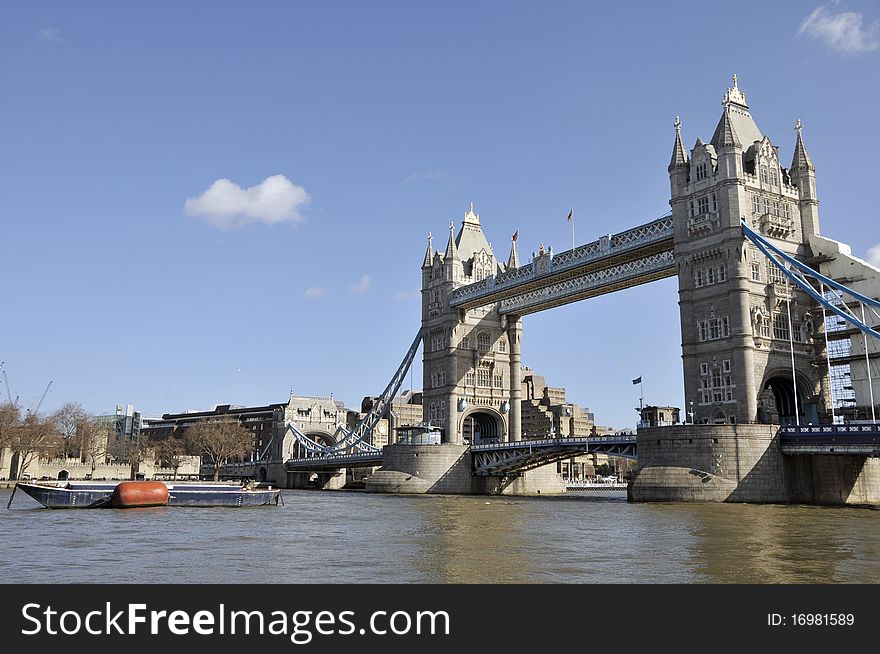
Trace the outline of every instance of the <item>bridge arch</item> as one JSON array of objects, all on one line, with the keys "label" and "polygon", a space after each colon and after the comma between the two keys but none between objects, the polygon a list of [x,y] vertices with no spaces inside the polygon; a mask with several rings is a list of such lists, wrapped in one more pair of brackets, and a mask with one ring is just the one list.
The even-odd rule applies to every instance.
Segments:
[{"label": "bridge arch", "polygon": [[466,410],[459,419],[458,429],[463,441],[472,444],[478,444],[492,442],[499,442],[505,440],[506,432],[504,419],[500,412],[490,407],[478,406]]},{"label": "bridge arch", "polygon": [[760,422],[774,423],[783,425],[796,423],[795,410],[796,405],[799,422],[806,422],[810,412],[808,406],[811,396],[809,383],[800,374],[795,377],[796,383],[792,384],[792,375],[791,370],[777,369],[772,370],[767,373],[761,387],[759,398],[759,418]]},{"label": "bridge arch", "polygon": [[305,436],[315,441],[324,446],[331,446],[336,444],[336,439],[334,433],[327,430],[319,429],[314,429],[304,432]]}]

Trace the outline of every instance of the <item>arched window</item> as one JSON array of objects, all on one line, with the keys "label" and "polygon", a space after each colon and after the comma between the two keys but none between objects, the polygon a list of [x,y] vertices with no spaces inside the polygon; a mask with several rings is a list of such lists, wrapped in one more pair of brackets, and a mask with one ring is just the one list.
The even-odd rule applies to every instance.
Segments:
[{"label": "arched window", "polygon": [[483,351],[489,351],[491,346],[490,341],[490,337],[488,333],[483,332],[477,335],[477,340],[478,350]]}]

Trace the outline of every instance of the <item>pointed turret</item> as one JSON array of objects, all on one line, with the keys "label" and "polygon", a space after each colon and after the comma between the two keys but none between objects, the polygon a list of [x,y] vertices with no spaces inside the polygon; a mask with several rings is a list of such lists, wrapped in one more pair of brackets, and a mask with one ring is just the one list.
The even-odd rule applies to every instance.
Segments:
[{"label": "pointed turret", "polygon": [[432,264],[433,258],[433,254],[432,235],[429,231],[427,238],[428,243],[425,255],[423,262],[422,268],[430,268]]},{"label": "pointed turret", "polygon": [[803,126],[799,118],[794,126],[797,133],[796,142],[790,174],[793,183],[798,188],[799,200],[798,204],[803,234],[819,234],[818,201],[816,187],[815,168],[808,154],[803,142],[802,133]]},{"label": "pointed turret", "polygon": [[802,133],[803,125],[798,117],[795,127],[797,134],[793,158],[791,168],[792,172],[802,170],[816,171],[804,145],[802,137]]},{"label": "pointed turret", "polygon": [[681,132],[682,123],[678,115],[676,117],[674,125],[676,133],[673,151],[670,163],[668,169],[669,171],[678,166],[687,166],[689,163],[687,151],[683,143]]},{"label": "pointed turret", "polygon": [[710,142],[716,149],[723,147],[734,147],[741,148],[742,146],[737,136],[731,117],[731,111],[729,103],[725,107],[721,118],[717,126],[714,134]]},{"label": "pointed turret", "polygon": [[444,262],[450,262],[454,260],[458,260],[458,249],[455,241],[454,232],[454,224],[450,221],[449,228],[449,238],[444,255]]},{"label": "pointed turret", "polygon": [[518,238],[518,230],[512,235],[511,245],[511,249],[507,264],[507,270],[511,270],[520,266],[516,245]]}]

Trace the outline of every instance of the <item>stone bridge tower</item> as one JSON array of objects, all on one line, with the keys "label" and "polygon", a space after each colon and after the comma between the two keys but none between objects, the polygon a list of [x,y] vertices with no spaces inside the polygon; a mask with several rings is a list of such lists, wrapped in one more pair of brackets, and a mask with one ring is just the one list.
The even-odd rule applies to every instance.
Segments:
[{"label": "stone bridge tower", "polygon": [[520,355],[521,319],[498,315],[495,303],[466,311],[450,307],[451,293],[458,287],[475,282],[519,265],[514,239],[508,264],[499,264],[482,230],[479,216],[470,204],[457,235],[450,223],[448,241],[444,253],[434,250],[430,234],[422,268],[423,387],[423,419],[443,428],[444,442],[460,444],[520,439]]},{"label": "stone bridge tower", "polygon": [[778,147],[758,128],[735,78],[724,96],[722,115],[709,144],[698,138],[690,153],[683,145],[680,121],[676,118],[676,136],[669,169],[674,230],[674,251],[678,273],[686,410],[692,412],[694,422],[793,422],[796,410],[802,421],[817,422],[826,405],[821,396],[812,338],[823,319],[806,294],[787,284],[783,275],[742,235],[741,219],[786,251],[809,263],[812,256],[808,240],[819,233],[815,170],[804,145],[798,120],[793,160],[790,169],[781,165]]}]

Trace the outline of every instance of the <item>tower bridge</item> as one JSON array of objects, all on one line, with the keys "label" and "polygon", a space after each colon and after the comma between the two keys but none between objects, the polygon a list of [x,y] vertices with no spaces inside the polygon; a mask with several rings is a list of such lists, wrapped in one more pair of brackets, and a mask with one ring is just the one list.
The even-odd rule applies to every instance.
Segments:
[{"label": "tower bridge", "polygon": [[[532,492],[549,489],[540,465],[599,447],[620,456],[638,456],[639,465],[629,491],[632,500],[682,499],[745,501],[880,502],[880,465],[872,374],[880,335],[870,325],[865,309],[880,321],[880,270],[851,254],[849,246],[820,235],[815,171],[798,119],[791,166],[783,166],[778,145],[759,129],[735,77],[723,98],[721,116],[709,143],[698,137],[690,151],[684,145],[681,122],[677,117],[669,173],[671,214],[556,254],[542,247],[521,264],[514,233],[506,262],[496,258],[472,203],[457,230],[452,223],[444,251],[434,249],[431,235],[422,263],[422,310],[420,330],[394,379],[361,425],[351,432],[341,429],[329,447],[296,434],[304,456],[288,462],[288,471],[330,466],[334,456],[383,465],[367,482],[367,489],[396,492]],[[522,384],[521,343],[524,316],[674,275],[678,278],[684,389],[692,424],[640,429],[635,440],[603,444],[593,439],[522,440],[521,419]],[[381,452],[369,445],[371,427],[397,391],[419,344],[423,344],[423,415],[443,433],[441,445],[390,445]],[[836,424],[845,418],[875,420],[859,430]],[[850,344],[833,357],[828,332]],[[854,396],[842,397],[840,378],[853,379]],[[837,320],[853,327],[841,337]]]}]

